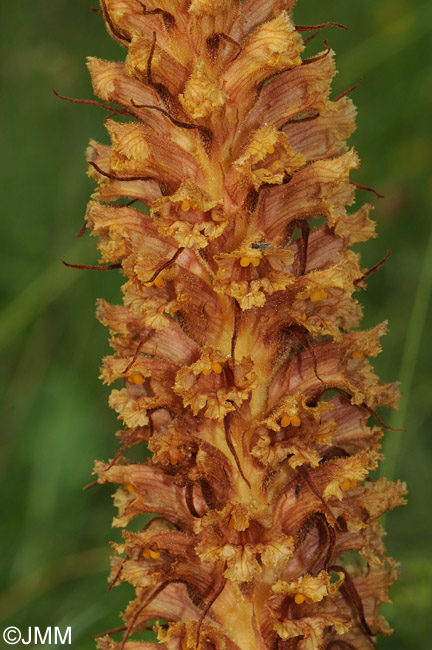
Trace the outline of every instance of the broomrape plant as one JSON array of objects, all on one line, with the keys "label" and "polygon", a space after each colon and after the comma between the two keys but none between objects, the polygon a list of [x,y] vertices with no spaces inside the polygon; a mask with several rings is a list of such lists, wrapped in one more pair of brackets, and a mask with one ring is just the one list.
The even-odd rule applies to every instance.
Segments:
[{"label": "broomrape plant", "polygon": [[[112,146],[91,142],[88,151],[89,173],[99,184],[86,213],[87,228],[97,237],[103,268],[121,268],[126,278],[120,307],[98,301],[98,319],[109,328],[114,355],[104,359],[101,377],[105,383],[121,382],[108,400],[125,427],[117,433],[122,446],[111,463],[96,462],[98,483],[117,483],[115,526],[123,528],[123,543],[115,544],[110,587],[126,580],[135,587],[136,598],[124,610],[124,628],[98,637],[99,650],[150,650],[162,646],[132,638],[154,622],[159,643],[169,650],[370,650],[377,635],[392,632],[378,611],[397,575],[394,561],[386,557],[380,515],[403,502],[404,484],[367,476],[378,465],[383,424],[375,411],[380,406],[396,407],[397,385],[380,383],[368,359],[378,354],[385,323],[367,331],[358,330],[362,310],[353,294],[365,288],[367,277],[383,263],[365,271],[350,246],[375,236],[369,204],[348,212],[357,191],[367,189],[349,180],[350,170],[359,167],[358,155],[344,143],[354,130],[355,110],[347,91],[331,99],[334,58],[329,46],[312,58],[302,57],[308,33],[334,24],[303,26],[293,23],[294,0],[104,0],[100,9],[111,35],[128,50],[125,63],[88,59],[95,94],[114,105],[105,121]],[[130,462],[121,454],[136,444],[152,453],[145,463]],[[139,533],[126,530],[134,516],[156,514]]]}]

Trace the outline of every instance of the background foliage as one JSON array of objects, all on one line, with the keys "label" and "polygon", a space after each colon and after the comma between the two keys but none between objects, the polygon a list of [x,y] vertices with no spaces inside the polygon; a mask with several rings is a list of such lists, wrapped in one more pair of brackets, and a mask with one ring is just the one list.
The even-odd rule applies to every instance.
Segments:
[{"label": "background foliage", "polygon": [[[93,98],[84,63],[86,54],[119,60],[124,53],[106,34],[99,14],[90,13],[90,0],[35,0],[31,3],[1,2],[0,10],[2,28],[0,78],[2,89],[0,152],[1,177],[3,181],[1,233],[2,310],[0,318],[2,421],[1,438],[2,504],[0,626],[71,626],[75,650],[94,648],[89,636],[121,624],[117,613],[131,596],[126,584],[106,594],[109,551],[108,540],[119,540],[119,531],[110,531],[112,508],[109,486],[82,492],[81,487],[90,481],[93,458],[110,459],[116,451],[116,419],[106,405],[108,391],[96,379],[101,356],[108,352],[107,333],[94,319],[94,301],[100,296],[119,302],[119,274],[83,272],[63,268],[59,259],[90,264],[96,262],[95,241],[87,237],[75,240],[94,183],[87,178],[83,153],[90,136],[107,143],[100,109],[62,103],[51,94],[51,87],[68,96]],[[392,426],[405,429],[403,433],[385,433],[386,473],[409,482],[409,505],[387,517],[389,552],[402,563],[402,577],[392,591],[394,605],[385,612],[396,630],[393,638],[380,640],[379,649],[424,650],[430,648],[429,620],[432,608],[430,469],[432,463],[431,420],[431,347],[427,321],[432,280],[431,194],[431,148],[432,68],[427,64],[432,33],[432,3],[428,0],[300,0],[295,20],[302,24],[335,21],[349,25],[349,33],[329,27],[325,34],[336,51],[339,72],[334,84],[335,95],[366,76],[353,98],[359,109],[358,129],[351,142],[360,153],[363,168],[351,178],[382,190],[386,199],[375,202],[380,238],[363,246],[362,263],[372,267],[390,247],[394,254],[381,271],[370,278],[368,293],[363,295],[366,328],[388,317],[391,327],[376,367],[384,380],[401,379],[404,397],[399,414],[381,413]],[[322,35],[308,45],[310,55],[322,49]]]}]

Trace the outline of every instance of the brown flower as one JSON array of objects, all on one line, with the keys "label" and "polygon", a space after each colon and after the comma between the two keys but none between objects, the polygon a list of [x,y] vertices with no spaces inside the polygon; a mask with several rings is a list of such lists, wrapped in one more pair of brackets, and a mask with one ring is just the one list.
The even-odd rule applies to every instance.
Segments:
[{"label": "brown flower", "polygon": [[[130,462],[119,453],[110,463],[95,463],[99,483],[118,483],[114,499],[119,512],[112,525],[124,528],[122,544],[115,544],[110,586],[126,581],[135,587],[136,598],[125,608],[123,638],[114,641],[115,631],[98,638],[100,650],[149,650],[160,646],[132,638],[154,622],[159,642],[168,650],[365,650],[374,646],[375,635],[391,633],[378,611],[397,575],[393,561],[386,557],[379,515],[404,502],[404,485],[381,479],[373,483],[368,476],[381,460],[378,406],[397,406],[398,387],[380,383],[368,359],[378,354],[385,323],[365,332],[358,330],[362,310],[353,294],[366,286],[367,275],[350,246],[375,236],[369,205],[350,213],[357,189],[348,176],[359,164],[357,154],[344,143],[354,130],[355,110],[347,94],[331,100],[331,82],[335,72],[333,53],[328,47],[313,58],[302,58],[304,42],[293,20],[294,0],[148,0],[100,0],[109,33],[128,49],[125,64],[88,59],[95,92],[122,118],[106,120],[111,146],[91,142],[88,150],[89,174],[99,183],[87,210],[87,225],[98,238],[102,262],[121,265],[125,277],[123,306],[98,303],[98,318],[109,327],[114,355],[105,359],[100,377],[109,384],[118,382],[109,399],[126,428],[118,434],[123,448],[147,443],[152,455],[145,463]],[[126,526],[141,514],[154,514],[141,531],[132,533]]]}]

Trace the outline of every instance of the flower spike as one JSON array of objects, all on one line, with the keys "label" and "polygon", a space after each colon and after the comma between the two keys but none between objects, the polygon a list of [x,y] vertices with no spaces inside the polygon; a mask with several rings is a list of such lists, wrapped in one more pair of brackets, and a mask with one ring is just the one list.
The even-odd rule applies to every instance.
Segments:
[{"label": "flower spike", "polygon": [[[390,256],[365,271],[351,246],[376,236],[368,204],[351,211],[357,189],[379,193],[350,179],[350,171],[359,167],[358,155],[345,144],[355,127],[355,109],[349,96],[359,83],[331,100],[331,83],[335,73],[334,54],[328,42],[319,54],[305,59],[303,33],[344,24],[295,25],[293,0],[101,0],[101,12],[110,34],[126,48],[125,64],[88,59],[95,94],[116,108],[97,101],[62,99],[95,105],[112,111],[105,123],[111,139],[109,146],[92,141],[87,152],[89,174],[98,185],[87,210],[85,228],[98,238],[102,266],[65,265],[85,269],[120,269],[126,278],[121,306],[98,301],[97,318],[110,329],[113,354],[102,361],[101,380],[115,385],[108,400],[123,425],[118,452],[106,463],[96,462],[97,483],[116,483],[114,525],[123,529],[123,542],[115,544],[109,588],[126,581],[135,588],[135,599],[124,609],[124,625],[95,638],[100,650],[368,650],[378,635],[392,632],[378,611],[397,575],[394,561],[386,556],[379,516],[404,502],[403,483],[369,479],[382,457],[380,450],[383,424],[376,409],[397,406],[398,386],[380,382],[369,361],[379,353],[385,322],[365,332],[358,329],[363,311],[354,295]],[[142,463],[127,460],[128,447],[147,445],[151,455]],[[138,515],[152,515],[140,532],[132,532],[127,525]],[[135,636],[150,627],[156,632],[158,644]]]}]

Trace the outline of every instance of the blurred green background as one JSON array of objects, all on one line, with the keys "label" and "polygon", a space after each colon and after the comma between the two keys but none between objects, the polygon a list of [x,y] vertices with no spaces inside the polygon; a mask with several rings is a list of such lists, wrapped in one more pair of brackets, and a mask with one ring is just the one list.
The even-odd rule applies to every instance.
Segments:
[{"label": "blurred green background", "polygon": [[[116,451],[116,420],[106,404],[108,392],[97,380],[100,358],[108,352],[107,333],[94,319],[94,306],[97,296],[119,302],[119,274],[83,272],[64,268],[59,261],[96,263],[95,239],[76,239],[93,185],[86,175],[84,152],[90,136],[107,143],[100,109],[63,103],[52,95],[51,88],[73,97],[93,98],[84,56],[121,59],[124,53],[106,34],[100,15],[90,12],[90,0],[35,0],[31,3],[1,2],[1,178],[3,182],[1,236],[2,311],[0,317],[2,423],[0,460],[2,479],[0,626],[72,626],[74,650],[86,650],[95,647],[89,636],[121,624],[118,614],[132,594],[125,584],[106,594],[109,553],[108,540],[119,540],[119,531],[109,529],[113,511],[109,487],[81,490],[91,479],[93,458],[110,459]],[[363,266],[373,266],[391,247],[393,255],[382,270],[370,278],[368,292],[360,297],[365,305],[365,327],[389,318],[391,327],[376,367],[384,380],[400,379],[404,393],[400,412],[381,414],[392,426],[405,429],[404,433],[385,433],[386,474],[409,482],[409,505],[387,516],[389,552],[402,563],[401,579],[391,592],[394,605],[384,611],[395,630],[395,636],[378,641],[379,649],[430,650],[431,644],[432,587],[430,481],[432,463],[431,420],[432,391],[429,304],[432,280],[432,240],[431,236],[432,178],[431,151],[432,67],[428,64],[432,34],[432,2],[423,0],[300,0],[294,17],[299,24],[338,21],[350,27],[348,32],[329,27],[324,33],[337,54],[339,73],[334,82],[334,95],[355,84],[363,73],[365,82],[352,96],[359,109],[358,129],[351,141],[361,155],[362,167],[351,179],[377,188],[385,194],[384,201],[365,194],[359,198],[375,203],[380,238],[361,247]],[[322,35],[307,46],[311,56],[322,48]]]}]

